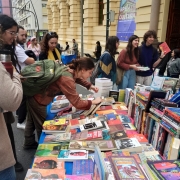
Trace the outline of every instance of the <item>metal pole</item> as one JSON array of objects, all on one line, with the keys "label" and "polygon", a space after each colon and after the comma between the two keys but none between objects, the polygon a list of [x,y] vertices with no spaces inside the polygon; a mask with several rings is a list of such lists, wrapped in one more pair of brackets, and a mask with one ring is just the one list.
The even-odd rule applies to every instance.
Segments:
[{"label": "metal pole", "polygon": [[84,54],[84,50],[83,37],[83,8],[84,0],[81,0],[81,56],[82,58]]},{"label": "metal pole", "polygon": [[32,6],[36,17],[37,27],[38,25],[37,36],[39,41],[40,41],[39,30],[39,24],[36,12],[34,6],[32,2],[32,0],[30,0]]},{"label": "metal pole", "polygon": [[107,13],[106,26],[106,42],[109,36],[109,0],[107,0]]}]

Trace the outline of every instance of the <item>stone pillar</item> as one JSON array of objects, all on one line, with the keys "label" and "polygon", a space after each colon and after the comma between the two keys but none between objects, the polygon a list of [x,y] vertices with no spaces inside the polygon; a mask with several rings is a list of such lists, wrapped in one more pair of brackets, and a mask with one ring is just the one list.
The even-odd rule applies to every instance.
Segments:
[{"label": "stone pillar", "polygon": [[47,4],[46,8],[47,6],[47,11],[48,25],[48,30],[51,31],[52,31],[52,13],[50,5],[50,1],[52,0],[48,0]]},{"label": "stone pillar", "polygon": [[52,13],[52,31],[54,32],[58,32],[59,26],[60,26],[60,22],[59,15],[60,17],[59,13],[59,10],[56,3],[58,1],[56,0],[51,0],[50,3],[50,5]]},{"label": "stone pillar", "polygon": [[155,30],[157,33],[158,27],[159,16],[160,8],[160,1],[162,0],[152,0],[151,9],[150,22],[149,29],[151,30]]}]

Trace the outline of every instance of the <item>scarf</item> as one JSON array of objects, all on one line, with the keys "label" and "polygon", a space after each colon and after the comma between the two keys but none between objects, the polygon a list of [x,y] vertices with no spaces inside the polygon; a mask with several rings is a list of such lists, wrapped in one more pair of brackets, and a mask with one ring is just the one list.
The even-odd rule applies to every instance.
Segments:
[{"label": "scarf", "polygon": [[[54,56],[52,51],[50,49],[48,52],[48,59],[51,60],[56,60]],[[59,60],[61,60],[61,57],[59,52],[57,48],[55,48],[56,55],[57,55]]]}]

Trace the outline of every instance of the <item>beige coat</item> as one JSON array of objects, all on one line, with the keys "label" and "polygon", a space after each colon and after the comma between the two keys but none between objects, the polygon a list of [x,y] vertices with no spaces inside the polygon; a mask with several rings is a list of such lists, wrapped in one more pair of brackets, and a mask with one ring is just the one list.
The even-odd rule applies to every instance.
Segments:
[{"label": "beige coat", "polygon": [[22,100],[22,89],[21,82],[17,73],[14,73],[13,78],[14,79],[11,79],[9,74],[6,70],[1,62],[0,63],[0,171],[12,166],[15,164],[15,160],[14,158],[12,149],[5,122],[3,115],[3,110],[10,111],[15,111],[19,106]]}]

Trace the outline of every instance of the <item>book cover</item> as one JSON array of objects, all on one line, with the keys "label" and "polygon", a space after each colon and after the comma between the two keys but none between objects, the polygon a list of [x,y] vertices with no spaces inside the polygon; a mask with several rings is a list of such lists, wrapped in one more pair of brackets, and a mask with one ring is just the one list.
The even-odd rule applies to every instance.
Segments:
[{"label": "book cover", "polygon": [[151,162],[153,161],[147,161],[148,165],[151,169],[158,177],[159,179],[168,180],[179,180],[180,174],[180,160],[164,160],[162,161],[157,161]]},{"label": "book cover", "polygon": [[69,150],[66,149],[62,150],[59,152],[58,159],[61,160],[66,161],[70,161],[79,160],[88,159],[88,151],[84,150],[71,150],[73,149]]},{"label": "book cover", "polygon": [[151,144],[141,144],[142,148],[142,152],[144,152],[155,151],[155,150]]},{"label": "book cover", "polygon": [[119,96],[118,101],[121,102],[125,102],[125,90],[123,89],[119,89]]},{"label": "book cover", "polygon": [[136,138],[126,138],[122,139],[119,139],[115,140],[115,145],[116,143],[117,148],[124,151],[125,149],[125,151],[134,152],[142,152],[142,147],[141,145]]},{"label": "book cover", "polygon": [[114,120],[111,120],[107,121],[107,122],[109,126],[112,125],[121,125],[122,124],[120,120],[118,119]]},{"label": "book cover", "polygon": [[114,133],[111,134],[111,138],[114,140],[120,139],[127,138],[127,135],[123,129],[122,131],[118,131]]},{"label": "book cover", "polygon": [[159,45],[159,47],[161,50],[165,55],[170,52],[172,51],[170,49],[166,42],[163,42],[163,43]]},{"label": "book cover", "polygon": [[103,151],[104,150],[113,150],[117,149],[116,146],[112,140],[101,140],[97,141],[82,141],[70,142],[69,147],[69,149],[83,149],[90,150],[94,150],[94,148],[96,145],[100,147],[99,148]]},{"label": "book cover", "polygon": [[135,126],[131,123],[123,123],[124,128],[127,130],[136,130]]},{"label": "book cover", "polygon": [[55,142],[68,141],[70,141],[71,137],[71,133],[60,133],[58,134],[46,135],[44,141],[46,143],[50,143],[53,142],[51,143]]},{"label": "book cover", "polygon": [[92,131],[88,131],[87,139],[86,140],[100,139],[104,138],[103,137],[103,133],[102,130],[94,130]]},{"label": "book cover", "polygon": [[90,174],[86,174],[88,175],[66,175],[66,176],[65,180],[92,180],[92,175]]},{"label": "book cover", "polygon": [[32,168],[35,169],[57,169],[64,170],[64,162],[62,162],[58,161],[56,157],[35,157]]},{"label": "book cover", "polygon": [[128,137],[131,138],[135,138],[140,142],[138,143],[144,144],[148,143],[148,141],[143,134],[128,134]]},{"label": "book cover", "polygon": [[[120,131],[124,130],[124,126],[122,124],[118,124],[112,125],[108,124],[109,126],[109,134],[112,134],[118,131]],[[113,121],[114,121],[114,120],[113,119]],[[119,120],[118,119],[118,121],[119,121]]]},{"label": "book cover", "polygon": [[116,103],[112,105],[112,109],[117,110],[122,110],[127,111],[128,110],[125,103],[123,102],[116,102]]},{"label": "book cover", "polygon": [[79,126],[80,130],[82,131],[87,130],[91,130],[95,129],[100,128],[103,126],[101,121],[94,121],[96,122],[89,123],[82,125]]},{"label": "book cover", "polygon": [[115,110],[111,110],[113,109],[109,110],[106,110],[96,111],[96,114],[99,115],[104,115],[112,113],[116,114]]},{"label": "book cover", "polygon": [[35,154],[35,156],[41,156],[39,157],[48,156],[52,156],[57,157],[61,149],[68,149],[69,145],[69,143],[67,142],[63,142],[65,143],[53,144],[39,144]]},{"label": "book cover", "polygon": [[107,105],[107,106],[104,105],[102,106],[98,109],[98,111],[105,110],[112,110],[112,106],[111,105]]},{"label": "book cover", "polygon": [[79,121],[76,117],[76,119],[72,119],[70,120],[71,128],[78,128],[80,124],[79,125]]},{"label": "book cover", "polygon": [[103,140],[110,140],[111,138],[111,137],[108,130],[103,130],[102,132],[103,136]]},{"label": "book cover", "polygon": [[131,120],[128,116],[124,115],[118,115],[121,122],[124,123],[131,123]]},{"label": "book cover", "polygon": [[110,90],[109,93],[109,97],[113,97],[115,101],[118,101],[119,95],[119,91],[114,90]]},{"label": "book cover", "polygon": [[71,135],[71,141],[83,140],[87,139],[88,135],[88,131],[86,131],[88,130],[77,133]]},{"label": "book cover", "polygon": [[94,162],[90,159],[86,160],[77,160],[73,161],[73,167],[72,174],[75,175],[82,175],[89,174],[93,174],[94,170]]},{"label": "book cover", "polygon": [[126,180],[124,179],[139,180],[147,180],[145,176],[145,175],[136,161],[134,157],[131,156],[127,157],[123,157],[111,156],[113,157],[109,157],[109,159],[111,163],[112,167],[114,171],[113,171],[116,178],[117,179]]},{"label": "book cover", "polygon": [[104,116],[108,119],[106,120],[113,120],[117,119],[116,115],[113,113],[109,113],[111,114],[107,114]]},{"label": "book cover", "polygon": [[165,108],[165,113],[166,111],[168,115],[171,116],[179,122],[180,122],[180,108],[176,108],[169,107]]},{"label": "book cover", "polygon": [[61,170],[61,171],[58,169],[28,169],[25,179],[26,180],[34,180],[38,179],[39,180],[48,179],[63,180],[65,177],[65,170]]}]

